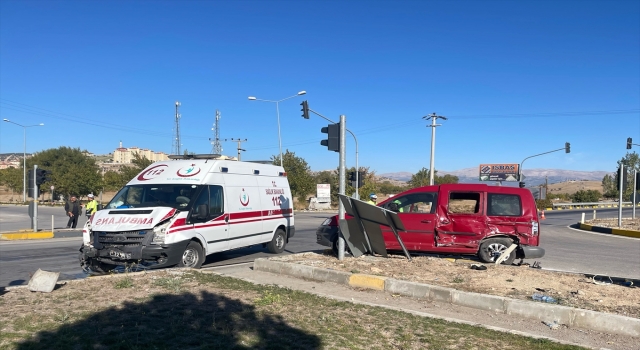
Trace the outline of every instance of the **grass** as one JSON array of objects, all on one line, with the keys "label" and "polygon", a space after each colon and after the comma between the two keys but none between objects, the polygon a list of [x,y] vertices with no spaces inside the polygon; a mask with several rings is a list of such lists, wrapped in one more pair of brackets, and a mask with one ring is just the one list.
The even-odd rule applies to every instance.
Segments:
[{"label": "grass", "polygon": [[[427,318],[383,308],[341,302],[294,290],[272,286],[255,285],[238,279],[197,272],[188,272],[179,276],[162,273],[131,275],[114,282],[109,279],[98,279],[68,284],[50,294],[33,294],[25,290],[16,290],[2,296],[10,306],[22,297],[19,316],[16,309],[0,308],[0,349],[173,349],[179,344],[178,348],[201,349],[487,349],[579,349],[575,347],[440,320]],[[117,285],[132,285],[125,291]],[[55,298],[65,294],[64,302]],[[121,282],[128,278],[132,279],[128,283]]]},{"label": "grass", "polygon": [[120,278],[118,278],[114,284],[114,287],[117,289],[131,288],[134,286],[132,277],[127,275],[127,276]]}]

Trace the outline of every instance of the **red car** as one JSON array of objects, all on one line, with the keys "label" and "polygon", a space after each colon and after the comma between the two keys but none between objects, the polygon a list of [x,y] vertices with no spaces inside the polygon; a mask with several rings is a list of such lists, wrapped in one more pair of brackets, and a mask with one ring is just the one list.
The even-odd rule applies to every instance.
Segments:
[{"label": "red car", "polygon": [[[502,264],[510,264],[517,258],[536,259],[544,256],[544,249],[539,247],[540,228],[536,203],[531,193],[528,189],[480,184],[445,184],[416,188],[406,191],[381,202],[378,206],[397,212],[407,231],[400,231],[400,236],[409,252],[421,252],[477,255],[483,262],[492,262],[512,244],[517,244],[516,248]],[[335,246],[339,232],[336,216],[326,219],[316,232],[318,243],[327,246]],[[392,251],[402,249],[390,228],[386,226],[381,226],[386,248]]]}]

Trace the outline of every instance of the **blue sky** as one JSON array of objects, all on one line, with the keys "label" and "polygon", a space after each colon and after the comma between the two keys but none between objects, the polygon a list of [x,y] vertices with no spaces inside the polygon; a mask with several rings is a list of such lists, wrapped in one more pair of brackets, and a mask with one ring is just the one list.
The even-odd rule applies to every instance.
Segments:
[{"label": "blue sky", "polygon": [[[276,104],[247,100],[248,95],[277,101],[305,89],[307,95],[280,102],[282,146],[305,159],[313,170],[335,169],[339,156],[319,144],[326,121],[314,115],[308,120],[301,117],[300,104],[304,98],[311,108],[332,119],[346,114],[348,128],[359,137],[359,164],[380,173],[418,170],[429,166],[431,131],[423,117],[434,112],[448,118],[436,132],[435,170],[449,171],[491,163],[520,163],[525,157],[563,147],[565,142],[571,142],[571,153],[558,152],[526,160],[525,168],[615,171],[617,160],[624,156],[627,136],[640,144],[640,1],[459,1],[18,1],[0,1],[0,116],[24,125],[45,124],[27,129],[27,153],[68,145],[99,154],[111,153],[119,144],[171,153],[175,101],[180,101],[182,150],[209,154],[215,110],[221,110],[221,139],[245,138],[243,160],[265,160],[279,152]],[[0,153],[23,152],[23,134],[20,127],[2,121],[0,125]],[[348,137],[348,166],[356,165],[353,138]],[[236,143],[223,142],[224,154],[235,155]]]}]

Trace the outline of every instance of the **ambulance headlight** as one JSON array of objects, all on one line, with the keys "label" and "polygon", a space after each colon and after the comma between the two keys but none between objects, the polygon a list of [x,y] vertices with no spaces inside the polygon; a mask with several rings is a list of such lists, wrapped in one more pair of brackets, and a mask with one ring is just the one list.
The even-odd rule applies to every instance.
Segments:
[{"label": "ambulance headlight", "polygon": [[153,238],[152,243],[163,244],[165,241],[166,231],[169,225],[169,222],[166,223],[153,228],[153,234],[154,234]]}]

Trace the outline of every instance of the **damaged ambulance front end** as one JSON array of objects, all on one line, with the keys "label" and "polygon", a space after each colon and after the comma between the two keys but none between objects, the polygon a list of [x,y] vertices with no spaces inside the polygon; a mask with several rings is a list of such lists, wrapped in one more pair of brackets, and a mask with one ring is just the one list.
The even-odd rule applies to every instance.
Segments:
[{"label": "damaged ambulance front end", "polygon": [[195,196],[201,186],[184,184],[166,184],[140,185],[125,185],[104,209],[98,211],[88,220],[83,229],[83,244],[80,249],[80,263],[85,271],[100,273],[107,272],[121,266],[127,268],[138,264],[143,268],[160,268],[178,264],[190,240],[168,236],[167,231],[171,226],[184,225]]}]

